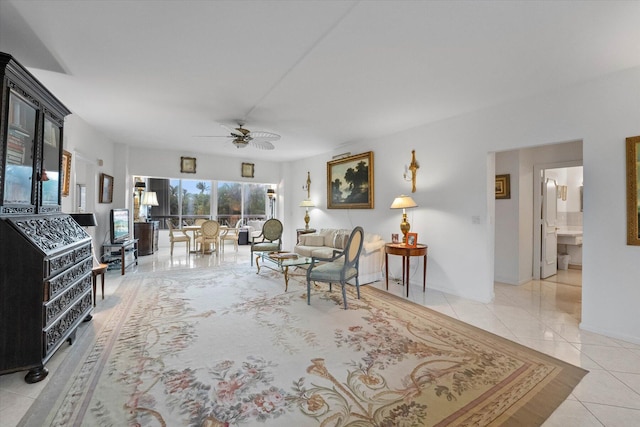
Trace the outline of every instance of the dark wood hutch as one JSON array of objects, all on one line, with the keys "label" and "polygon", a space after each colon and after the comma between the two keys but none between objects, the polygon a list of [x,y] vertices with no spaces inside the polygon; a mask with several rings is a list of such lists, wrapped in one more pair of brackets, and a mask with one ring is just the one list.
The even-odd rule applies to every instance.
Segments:
[{"label": "dark wood hutch", "polygon": [[31,74],[10,55],[0,52],[1,101],[0,106],[0,255],[0,374],[28,370],[25,381],[33,383],[44,379],[48,373],[45,364],[64,341],[73,342],[78,325],[89,316],[92,308],[91,279],[92,260],[91,237],[71,217],[61,212],[62,183],[61,179],[64,117],[71,112],[57,99]]}]

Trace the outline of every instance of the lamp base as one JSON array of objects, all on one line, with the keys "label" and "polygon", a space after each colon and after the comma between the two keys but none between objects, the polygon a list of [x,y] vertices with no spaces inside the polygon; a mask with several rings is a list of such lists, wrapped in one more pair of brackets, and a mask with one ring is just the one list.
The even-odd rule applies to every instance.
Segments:
[{"label": "lamp base", "polygon": [[310,217],[308,213],[308,209],[306,209],[305,218],[304,216],[305,226],[305,230],[308,230],[310,228],[309,225]]},{"label": "lamp base", "polygon": [[406,245],[407,239],[407,234],[410,230],[410,225],[407,220],[407,216],[406,213],[403,213],[403,217],[400,226],[401,231],[403,235],[403,243],[405,243]]}]

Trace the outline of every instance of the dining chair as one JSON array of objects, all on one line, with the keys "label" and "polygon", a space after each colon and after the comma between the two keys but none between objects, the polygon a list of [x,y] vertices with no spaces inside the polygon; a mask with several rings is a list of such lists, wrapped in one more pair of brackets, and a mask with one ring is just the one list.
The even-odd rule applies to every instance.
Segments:
[{"label": "dining chair", "polygon": [[221,243],[220,241],[222,251],[224,254],[225,244],[226,241],[233,241],[234,245],[235,252],[238,252],[238,242],[239,238],[240,228],[242,224],[242,220],[238,220],[234,228],[225,228],[220,236]]},{"label": "dining chair", "polygon": [[183,230],[178,229],[174,229],[171,219],[167,219],[167,225],[169,230],[170,246],[170,255],[173,255],[174,244],[184,242],[186,243],[186,249],[187,257],[190,253],[190,249],[191,239]]},{"label": "dining chair", "polygon": [[220,227],[218,221],[212,220],[206,220],[201,227],[201,233],[196,239],[196,243],[200,245],[203,255],[205,252],[205,247],[209,247],[213,243],[215,252],[217,255],[219,251],[219,243],[220,235],[219,237]]},{"label": "dining chair", "polygon": [[343,250],[334,250],[331,258],[312,257],[312,261],[307,271],[307,302],[310,306],[311,281],[318,282],[329,282],[329,291],[331,291],[332,283],[341,283],[344,309],[347,309],[346,291],[345,286],[348,280],[355,278],[357,294],[357,298],[360,299],[359,281],[359,259],[363,245],[363,238],[364,232],[362,227],[358,226],[353,229]]},{"label": "dining chair", "polygon": [[258,252],[277,251],[281,250],[282,241],[283,225],[279,220],[273,218],[266,221],[263,225],[260,235],[253,239],[251,243],[251,265],[253,265],[253,253]]}]

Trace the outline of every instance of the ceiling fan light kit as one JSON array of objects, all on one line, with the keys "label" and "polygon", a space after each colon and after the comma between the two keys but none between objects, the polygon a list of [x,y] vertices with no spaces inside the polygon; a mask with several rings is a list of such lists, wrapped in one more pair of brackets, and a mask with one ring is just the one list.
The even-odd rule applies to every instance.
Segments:
[{"label": "ceiling fan light kit", "polygon": [[232,129],[224,125],[220,125],[229,132],[229,135],[218,135],[202,136],[205,137],[215,137],[230,138],[233,145],[237,148],[244,148],[250,145],[256,148],[264,150],[272,150],[276,147],[271,143],[280,139],[280,135],[274,133],[263,131],[250,131],[249,129],[243,128],[244,123],[238,123],[238,127]]}]

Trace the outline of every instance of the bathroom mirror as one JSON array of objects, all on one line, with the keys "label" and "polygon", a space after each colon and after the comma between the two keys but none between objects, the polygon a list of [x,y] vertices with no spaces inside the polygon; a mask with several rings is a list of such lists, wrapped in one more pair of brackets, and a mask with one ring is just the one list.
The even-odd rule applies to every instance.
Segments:
[{"label": "bathroom mirror", "polygon": [[627,245],[640,245],[640,231],[639,227],[640,213],[640,205],[638,204],[640,199],[640,175],[639,171],[640,167],[640,136],[630,137],[626,139],[626,157],[627,179]]}]

